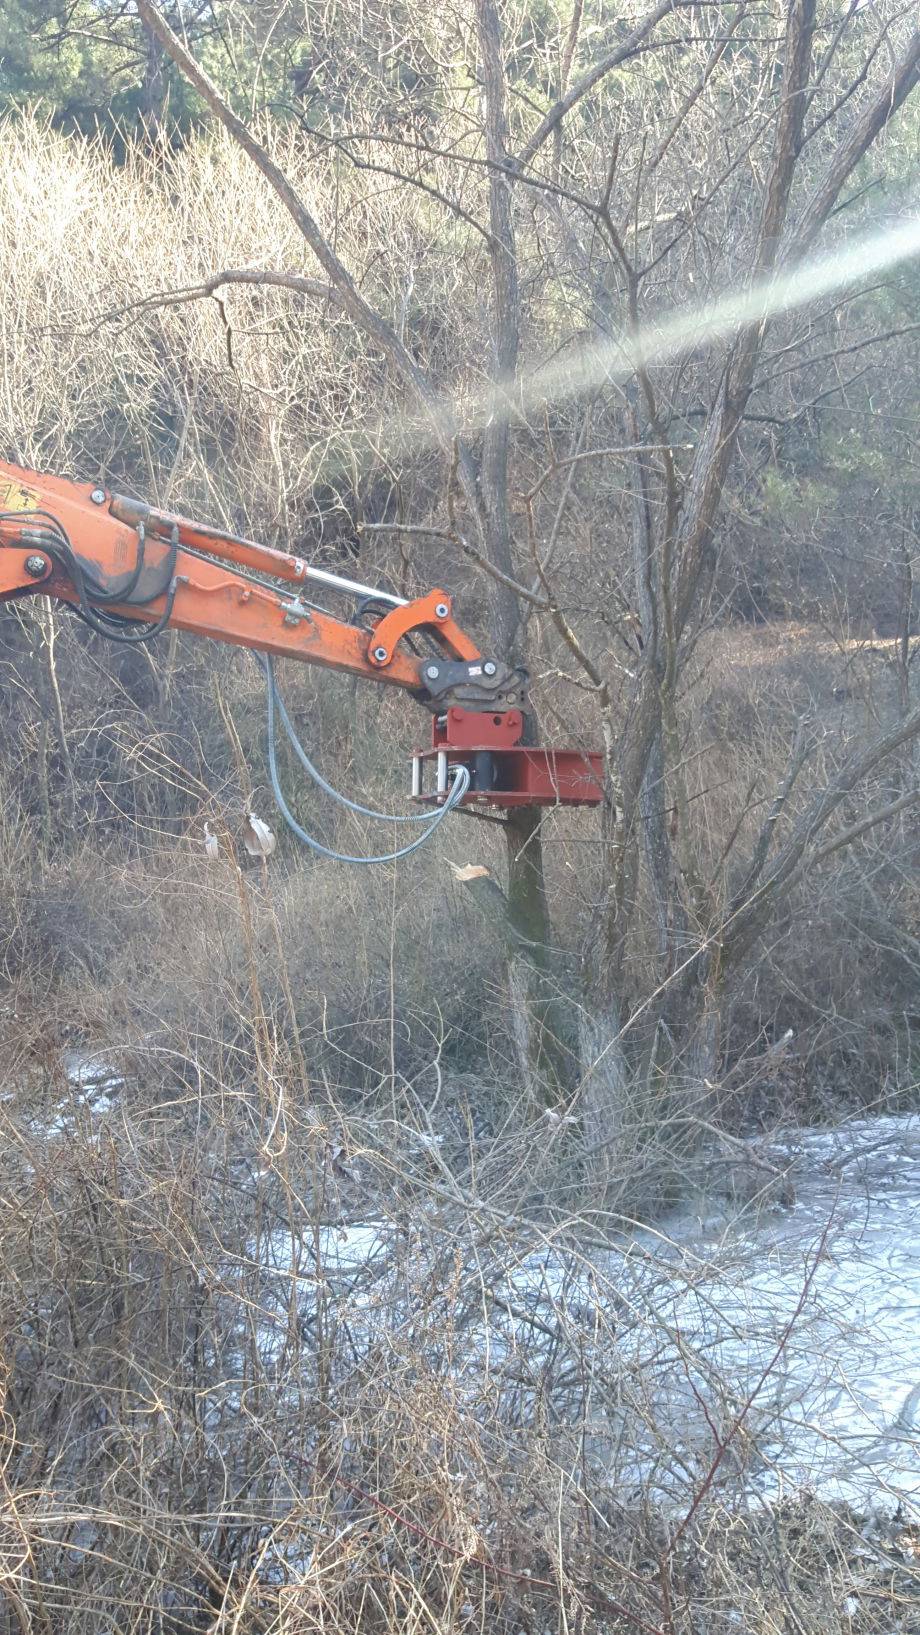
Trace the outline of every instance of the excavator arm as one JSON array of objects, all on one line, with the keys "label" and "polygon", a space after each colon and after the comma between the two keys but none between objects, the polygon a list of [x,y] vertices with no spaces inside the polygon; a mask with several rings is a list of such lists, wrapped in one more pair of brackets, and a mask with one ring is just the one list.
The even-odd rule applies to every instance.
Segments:
[{"label": "excavator arm", "polygon": [[[525,675],[496,656],[485,655],[454,619],[450,594],[437,588],[412,601],[312,566],[301,558],[110,492],[100,485],[82,484],[0,462],[0,602],[41,592],[57,598],[100,634],[118,642],[148,641],[166,629],[180,629],[276,657],[293,658],[405,690],[433,713],[432,744],[413,758],[413,797],[433,805],[443,805],[457,768],[466,767],[469,781],[463,802],[505,807],[521,804],[594,804],[601,798],[599,757],[568,751],[544,751],[522,747]],[[315,593],[347,599],[352,616],[340,618],[312,600]],[[435,788],[427,794],[423,778],[429,760],[436,768]]]}]

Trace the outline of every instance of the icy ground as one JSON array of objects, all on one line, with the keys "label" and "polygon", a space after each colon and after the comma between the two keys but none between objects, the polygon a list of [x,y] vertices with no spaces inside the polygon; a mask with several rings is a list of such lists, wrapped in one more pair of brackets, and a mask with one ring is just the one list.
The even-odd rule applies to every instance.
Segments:
[{"label": "icy ground", "polygon": [[[914,1512],[920,1501],[920,1116],[857,1120],[835,1130],[805,1129],[770,1147],[768,1160],[794,1183],[794,1203],[739,1211],[717,1226],[678,1216],[608,1255],[564,1251],[556,1245],[469,1268],[469,1308],[450,1366],[474,1388],[489,1371],[527,1370],[534,1379],[553,1357],[586,1360],[596,1382],[586,1426],[588,1456],[621,1496],[652,1492],[663,1505],[682,1509],[717,1461],[716,1488],[726,1498],[746,1503],[809,1492],[865,1510]],[[325,1234],[323,1275],[352,1326],[367,1335],[406,1320],[406,1275],[387,1222],[355,1222]],[[268,1244],[267,1265],[280,1275],[285,1302],[292,1263],[290,1241],[282,1234]],[[561,1418],[568,1412],[563,1392],[556,1404]]]},{"label": "icy ground", "polygon": [[[449,1367],[478,1390],[491,1370],[538,1376],[550,1357],[574,1359],[598,1380],[586,1418],[588,1455],[620,1494],[650,1492],[680,1507],[718,1463],[718,1488],[746,1503],[806,1492],[866,1509],[920,1513],[920,1115],[857,1119],[835,1129],[804,1129],[759,1149],[773,1169],[788,1175],[787,1203],[737,1209],[716,1224],[680,1215],[640,1234],[615,1253],[538,1243],[495,1251],[487,1266],[479,1254],[450,1296],[462,1309]],[[309,1329],[320,1280],[353,1344],[373,1346],[383,1332],[414,1331],[427,1286],[441,1278],[436,1231],[418,1238],[408,1253],[404,1235],[387,1219],[347,1221],[322,1231],[321,1270],[309,1245],[274,1231],[256,1251],[264,1269],[262,1351],[269,1366],[288,1316],[292,1273],[304,1322]],[[70,1082],[101,1119],[117,1104],[120,1081],[105,1063],[80,1064]]]},{"label": "icy ground", "polygon": [[796,1203],[716,1232],[688,1227],[671,1252],[688,1277],[654,1299],[674,1342],[670,1355],[659,1360],[659,1384],[685,1412],[684,1434],[704,1417],[678,1353],[677,1332],[724,1378],[737,1382],[741,1404],[758,1385],[800,1303],[802,1308],[748,1415],[755,1442],[746,1476],[749,1489],[773,1497],[802,1489],[864,1507],[917,1508],[920,1492],[920,1116],[857,1120],[835,1130],[805,1129],[774,1148],[771,1157],[788,1168],[795,1183]]}]

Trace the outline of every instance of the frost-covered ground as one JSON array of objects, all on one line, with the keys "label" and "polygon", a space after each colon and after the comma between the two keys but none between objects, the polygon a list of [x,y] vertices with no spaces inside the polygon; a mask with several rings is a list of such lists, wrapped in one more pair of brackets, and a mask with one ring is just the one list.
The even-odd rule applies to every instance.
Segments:
[{"label": "frost-covered ground", "polygon": [[[828,1500],[847,1500],[855,1506],[917,1506],[920,1490],[920,1118],[913,1116],[857,1120],[835,1130],[804,1130],[772,1149],[775,1162],[789,1166],[796,1188],[796,1204],[715,1230],[684,1225],[672,1252],[686,1275],[667,1293],[658,1288],[655,1306],[673,1337],[679,1333],[723,1378],[735,1380],[742,1401],[758,1386],[769,1363],[774,1363],[749,1412],[756,1445],[749,1453],[746,1479],[753,1491],[772,1496],[808,1488]],[[661,1360],[659,1378],[699,1431],[702,1412],[679,1358],[676,1338],[672,1355]]]},{"label": "frost-covered ground", "polygon": [[[805,1129],[759,1149],[760,1159],[790,1177],[786,1203],[736,1209],[714,1222],[678,1215],[612,1251],[510,1235],[480,1240],[470,1226],[470,1257],[458,1271],[462,1236],[455,1221],[443,1239],[435,1215],[411,1229],[383,1216],[324,1226],[318,1236],[273,1230],[247,1251],[247,1267],[262,1266],[260,1348],[267,1365],[284,1346],[293,1282],[307,1331],[322,1287],[330,1316],[360,1353],[403,1333],[424,1349],[434,1286],[456,1319],[447,1366],[473,1397],[513,1377],[522,1415],[553,1367],[560,1421],[581,1419],[586,1454],[620,1496],[650,1492],[680,1510],[708,1479],[724,1496],[746,1503],[808,1492],[865,1509],[920,1513],[920,1115],[853,1120],[838,1129]],[[118,1078],[101,1063],[94,1083],[85,1065],[71,1076],[75,1096],[105,1119],[118,1101]],[[430,1328],[437,1349],[439,1313]]]},{"label": "frost-covered ground", "polygon": [[[470,1378],[507,1367],[511,1357],[536,1373],[552,1352],[595,1349],[599,1389],[586,1419],[588,1451],[621,1494],[654,1491],[661,1501],[681,1507],[718,1459],[717,1488],[750,1502],[809,1493],[856,1508],[914,1511],[920,1498],[920,1117],[856,1120],[836,1130],[804,1130],[770,1148],[769,1159],[795,1183],[794,1204],[737,1212],[717,1225],[677,1216],[613,1254],[583,1255],[551,1247],[496,1261],[472,1274],[481,1285],[454,1353],[455,1367]],[[384,1222],[354,1222],[323,1235],[324,1275],[340,1313],[366,1333],[393,1317],[407,1290],[393,1230]],[[290,1241],[281,1233],[266,1245],[267,1263],[283,1280],[284,1300],[292,1266]]]}]

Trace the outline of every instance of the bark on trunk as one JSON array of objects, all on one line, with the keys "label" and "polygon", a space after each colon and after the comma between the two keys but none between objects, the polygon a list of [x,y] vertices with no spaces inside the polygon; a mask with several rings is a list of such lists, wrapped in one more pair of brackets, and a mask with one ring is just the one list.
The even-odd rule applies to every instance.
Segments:
[{"label": "bark on trunk", "polygon": [[632,1093],[632,1068],[620,1031],[620,1016],[611,1010],[601,1017],[584,1006],[579,1009],[579,1038],[582,1066],[579,1105],[585,1152],[585,1169],[591,1207],[602,1208],[609,1197],[622,1190],[635,1155],[635,1120],[631,1113]]}]

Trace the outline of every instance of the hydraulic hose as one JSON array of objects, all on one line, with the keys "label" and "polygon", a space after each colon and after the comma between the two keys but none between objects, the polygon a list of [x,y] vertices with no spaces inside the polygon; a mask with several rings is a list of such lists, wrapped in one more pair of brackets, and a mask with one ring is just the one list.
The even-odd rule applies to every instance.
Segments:
[{"label": "hydraulic hose", "polygon": [[[277,691],[270,659],[260,656],[267,678],[268,709],[267,714],[268,760],[271,786],[278,809],[294,836],[318,854],[334,861],[365,866],[396,861],[416,851],[432,837],[451,810],[455,809],[469,788],[470,776],[468,769],[462,766],[455,769],[445,802],[428,822],[425,831],[414,840],[390,853],[367,856],[346,854],[328,847],[307,832],[291,813],[280,785],[277,764],[275,720],[276,706],[280,705],[279,713],[284,710]],[[364,815],[385,818],[386,814],[379,814],[350,801],[323,780],[304,753],[298,756],[310,776],[315,778],[319,786],[349,808]],[[299,743],[288,721],[287,727],[293,745],[297,750]]]},{"label": "hydraulic hose", "polygon": [[359,815],[382,821],[397,823],[431,823],[430,813],[392,815],[369,808],[352,800],[330,785],[307,755],[291,721],[276,683],[272,658],[268,655],[256,654],[267,675],[269,688],[274,693],[274,703],[286,734],[302,767],[321,790],[344,807]]}]

